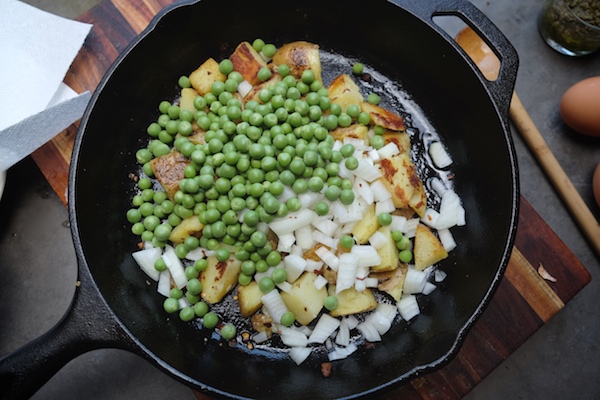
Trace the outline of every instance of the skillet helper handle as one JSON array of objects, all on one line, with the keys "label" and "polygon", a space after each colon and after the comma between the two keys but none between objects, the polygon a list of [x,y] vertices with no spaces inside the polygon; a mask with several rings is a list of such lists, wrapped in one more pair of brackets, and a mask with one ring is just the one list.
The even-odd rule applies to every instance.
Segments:
[{"label": "skillet helper handle", "polygon": [[[458,17],[469,26],[483,39],[499,58],[501,63],[498,78],[492,82],[482,77],[483,82],[487,88],[506,124],[508,124],[508,114],[515,85],[518,67],[518,55],[515,49],[502,32],[476,7],[467,0],[391,0],[394,2],[405,6],[420,17],[429,25],[448,40],[463,55],[463,51],[458,44],[444,30],[433,21],[433,17],[444,16],[451,16]],[[465,60],[471,64],[479,71],[470,58],[465,54]]]},{"label": "skillet helper handle", "polygon": [[92,286],[91,278],[78,280],[74,297],[69,309],[58,323],[48,332],[0,359],[0,399],[22,399],[31,397],[37,391],[68,362],[78,356],[90,350],[106,347],[128,348],[128,341],[129,337],[111,314],[98,293],[96,288]]}]

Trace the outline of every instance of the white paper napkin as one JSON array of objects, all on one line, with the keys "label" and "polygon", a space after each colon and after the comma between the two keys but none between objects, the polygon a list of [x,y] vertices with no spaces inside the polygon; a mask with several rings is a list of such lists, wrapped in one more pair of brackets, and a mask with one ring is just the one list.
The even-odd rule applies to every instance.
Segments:
[{"label": "white paper napkin", "polygon": [[0,0],[0,171],[7,169],[37,149],[81,117],[91,96],[89,92],[78,94],[62,82],[73,60],[79,51],[92,25],[63,18],[43,11],[16,0]]}]

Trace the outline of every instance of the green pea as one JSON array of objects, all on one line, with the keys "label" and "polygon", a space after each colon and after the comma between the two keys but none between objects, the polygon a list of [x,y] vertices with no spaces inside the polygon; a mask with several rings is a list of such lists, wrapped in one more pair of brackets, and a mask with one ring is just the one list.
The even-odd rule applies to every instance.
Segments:
[{"label": "green pea", "polygon": [[204,317],[207,313],[209,309],[208,305],[204,302],[200,301],[195,304],[194,304],[193,308],[195,315],[201,318]]},{"label": "green pea", "polygon": [[169,293],[169,297],[176,299],[181,299],[183,296],[183,292],[181,289],[174,287],[176,288],[172,288]]},{"label": "green pea", "polygon": [[211,329],[217,326],[218,322],[219,322],[219,318],[214,312],[210,311],[204,315],[203,320],[203,324],[205,328]]},{"label": "green pea", "polygon": [[219,70],[222,74],[227,75],[228,75],[232,72],[234,67],[233,66],[232,62],[228,59],[223,59],[219,64]]},{"label": "green pea", "polygon": [[343,205],[348,205],[352,204],[355,198],[355,196],[354,192],[350,189],[342,189],[339,198]]},{"label": "green pea", "polygon": [[331,311],[335,310],[338,306],[339,302],[337,297],[332,295],[333,296],[327,296],[324,300],[323,304],[326,309],[330,311]]},{"label": "green pea", "polygon": [[265,42],[262,39],[258,38],[254,40],[252,44],[253,48],[258,52],[261,52],[264,46],[265,46]]},{"label": "green pea", "polygon": [[195,269],[201,272],[207,269],[208,263],[206,259],[200,259],[195,261],[194,266]]},{"label": "green pea", "polygon": [[243,286],[245,286],[249,285],[252,281],[253,280],[252,276],[247,275],[243,273],[240,273],[238,276],[238,283]]},{"label": "green pea", "polygon": [[304,179],[297,179],[292,185],[292,190],[297,194],[302,194],[307,192],[308,190],[308,184],[306,180]]},{"label": "green pea", "polygon": [[327,203],[323,201],[319,201],[315,206],[315,211],[319,216],[323,216],[328,214],[329,212],[329,207]]},{"label": "green pea", "polygon": [[408,250],[410,249],[406,249],[399,252],[399,260],[404,263],[408,263],[412,261],[413,255],[412,251]]},{"label": "green pea", "polygon": [[403,236],[400,240],[396,241],[396,246],[400,251],[408,249],[411,243],[409,238],[405,236]]},{"label": "green pea", "polygon": [[172,229],[171,225],[165,223],[158,225],[154,230],[154,236],[159,240],[164,241],[168,240],[169,237],[172,231]]},{"label": "green pea", "polygon": [[381,149],[385,144],[384,138],[380,135],[374,135],[370,140],[370,145],[375,149]]},{"label": "green pea", "polygon": [[280,322],[283,326],[289,327],[293,325],[295,321],[295,316],[293,312],[291,311],[287,311],[282,314]]},{"label": "green pea", "polygon": [[336,200],[340,197],[341,193],[341,189],[337,186],[328,186],[328,188],[326,189],[324,194],[328,201],[334,201]]},{"label": "green pea", "polygon": [[221,329],[220,333],[224,340],[231,340],[236,337],[237,332],[236,327],[231,323],[226,323]]},{"label": "green pea", "polygon": [[354,238],[351,236],[347,235],[343,235],[340,239],[340,244],[343,248],[350,249],[355,243]]},{"label": "green pea", "polygon": [[379,125],[376,125],[374,128],[374,133],[377,135],[382,135],[386,132],[386,128],[383,127]]},{"label": "green pea", "polygon": [[229,259],[230,255],[230,253],[228,249],[221,247],[215,251],[215,255],[217,259],[218,260],[222,262],[226,261]]},{"label": "green pea", "polygon": [[257,75],[258,79],[262,82],[264,82],[271,78],[272,74],[269,68],[265,67],[262,67],[259,71]]},{"label": "green pea", "polygon": [[371,104],[378,105],[380,102],[381,101],[380,96],[375,93],[370,93],[367,97],[367,102]]},{"label": "green pea", "polygon": [[392,220],[392,215],[386,212],[384,212],[380,214],[377,217],[379,224],[383,226],[387,226],[391,224]]},{"label": "green pea", "polygon": [[163,303],[163,307],[166,312],[170,314],[172,314],[178,311],[179,309],[179,303],[177,299],[170,297],[169,297],[165,299]]},{"label": "green pea", "polygon": [[357,75],[363,74],[364,66],[362,63],[358,63],[358,62],[354,64],[353,63],[352,69],[353,73]]},{"label": "green pea", "polygon": [[290,67],[285,64],[281,64],[277,66],[277,73],[283,77],[284,77],[288,76],[290,72]]},{"label": "green pea", "polygon": [[268,293],[274,289],[275,288],[275,284],[272,278],[268,277],[264,277],[259,280],[259,288],[264,294]]},{"label": "green pea", "polygon": [[271,278],[275,284],[283,283],[287,278],[287,272],[284,268],[278,267],[274,269],[272,273]]},{"label": "green pea", "polygon": [[357,119],[357,122],[363,125],[369,125],[371,121],[370,114],[366,112],[360,112]]},{"label": "green pea", "polygon": [[264,246],[267,242],[267,237],[265,233],[261,231],[255,231],[255,232],[251,234],[250,239],[251,243],[257,248],[260,248]]}]

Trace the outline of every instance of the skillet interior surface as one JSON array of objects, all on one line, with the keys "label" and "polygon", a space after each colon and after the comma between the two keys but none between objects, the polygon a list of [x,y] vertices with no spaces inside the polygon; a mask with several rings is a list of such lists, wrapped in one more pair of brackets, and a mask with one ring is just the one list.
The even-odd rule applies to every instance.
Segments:
[{"label": "skillet interior surface", "polygon": [[[174,9],[114,67],[109,80],[104,80],[82,125],[74,183],[74,219],[85,262],[106,301],[149,358],[180,379],[216,394],[244,397],[273,398],[319,398],[350,397],[383,388],[404,379],[407,373],[438,364],[455,351],[460,338],[503,271],[515,224],[516,204],[516,166],[502,120],[479,77],[448,42],[419,19],[399,7],[383,1],[359,2],[304,1],[302,5],[277,2],[235,2],[231,8],[216,0],[204,0],[196,4]],[[322,48],[368,64],[402,86],[440,134],[454,160],[455,189],[461,197],[467,214],[467,226],[453,230],[458,246],[441,266],[449,275],[436,292],[419,300],[423,311],[412,323],[397,325],[372,349],[362,347],[347,360],[335,362],[332,377],[324,379],[315,361],[297,367],[284,354],[247,352],[210,339],[208,330],[199,330],[165,314],[162,309],[162,297],[146,284],[146,279],[131,257],[137,242],[125,217],[133,191],[129,174],[137,169],[134,152],[146,142],[146,126],[157,117],[159,101],[176,98],[178,77],[193,70],[209,56],[219,60],[231,53],[239,42],[259,37],[279,45],[297,39],[318,43]]]}]

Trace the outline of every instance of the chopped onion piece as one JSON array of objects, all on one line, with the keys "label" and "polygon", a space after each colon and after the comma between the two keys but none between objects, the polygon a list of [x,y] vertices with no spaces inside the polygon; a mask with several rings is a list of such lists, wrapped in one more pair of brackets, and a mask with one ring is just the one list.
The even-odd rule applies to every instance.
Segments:
[{"label": "chopped onion piece", "polygon": [[178,299],[179,307],[179,309],[182,309],[191,306],[191,304],[187,298],[185,297],[181,297],[183,298]]},{"label": "chopped onion piece", "polygon": [[434,164],[439,168],[443,169],[449,167],[453,162],[451,158],[442,144],[438,141],[435,141],[430,144],[429,149],[429,154]]},{"label": "chopped onion piece", "polygon": [[[354,175],[358,169],[358,168],[353,172],[348,169],[343,162],[341,162],[337,165],[339,165],[339,171],[338,176],[343,179],[348,179],[353,182],[354,180]],[[360,166],[360,161],[359,164]]]},{"label": "chopped onion piece", "polygon": [[377,251],[373,246],[367,245],[353,245],[350,254],[354,255],[357,259],[358,267],[370,267],[380,265],[382,261],[381,257]]},{"label": "chopped onion piece", "polygon": [[391,198],[388,199],[383,201],[380,201],[376,202],[376,215],[378,215],[382,213],[391,213],[396,210],[396,208]]},{"label": "chopped onion piece", "polygon": [[278,290],[272,290],[266,294],[262,296],[261,300],[267,312],[271,317],[274,322],[279,323],[284,313],[288,311],[287,307],[280,294]]},{"label": "chopped onion piece", "polygon": [[318,231],[314,231],[313,233],[312,231],[312,236],[316,242],[323,244],[331,248],[336,248],[338,243],[338,240],[333,238],[330,236],[326,235],[323,233]]},{"label": "chopped onion piece", "polygon": [[379,283],[377,278],[367,278],[363,281],[365,281],[365,286],[368,288],[377,288]]},{"label": "chopped onion piece", "polygon": [[183,265],[181,261],[172,248],[171,248],[163,253],[162,257],[170,273],[173,280],[178,288],[180,289],[184,288],[187,284],[187,279],[185,275],[185,270]]},{"label": "chopped onion piece", "polygon": [[370,187],[373,192],[375,202],[376,201],[382,201],[387,200],[392,198],[392,196],[388,189],[382,181],[383,180],[377,180],[373,182],[372,182]]},{"label": "chopped onion piece", "polygon": [[292,283],[304,272],[307,262],[303,257],[295,254],[291,254],[284,258],[284,267],[287,273],[287,282]]},{"label": "chopped onion piece", "polygon": [[357,177],[355,180],[353,187],[353,191],[359,195],[366,203],[370,205],[374,202],[374,194],[372,189],[368,182],[362,179]]},{"label": "chopped onion piece", "polygon": [[284,292],[289,293],[292,291],[292,286],[289,282],[285,281],[284,282],[278,283],[276,285],[278,288]]},{"label": "chopped onion piece", "polygon": [[317,289],[320,289],[324,287],[328,282],[326,278],[321,275],[320,275],[315,279],[314,284]]},{"label": "chopped onion piece", "polygon": [[339,263],[337,276],[336,283],[336,293],[339,293],[344,290],[351,288],[355,284],[356,273],[358,265],[358,258],[350,253],[342,253],[339,258]]},{"label": "chopped onion piece", "polygon": [[327,314],[322,314],[313,331],[308,340],[309,343],[324,343],[327,338],[338,328],[341,321]]},{"label": "chopped onion piece", "polygon": [[354,286],[355,290],[359,292],[366,290],[366,284],[364,280],[365,279],[355,279]]},{"label": "chopped onion piece", "polygon": [[335,343],[341,346],[348,346],[350,343],[350,329],[349,329],[347,320],[345,319],[346,318],[342,319],[335,339]]},{"label": "chopped onion piece", "polygon": [[447,190],[443,195],[441,201],[439,213],[439,217],[438,217],[434,227],[439,230],[441,229],[450,228],[456,225],[464,225],[464,209],[462,206],[460,198],[453,190]]},{"label": "chopped onion piece", "polygon": [[413,218],[411,219],[406,221],[404,225],[404,229],[402,230],[403,234],[409,238],[415,237],[416,233],[416,229],[420,221],[420,218]]},{"label": "chopped onion piece", "polygon": [[350,330],[354,329],[358,326],[359,322],[357,318],[353,315],[350,315],[343,319],[345,319],[348,325],[348,327]]},{"label": "chopped onion piece", "polygon": [[188,252],[185,258],[194,261],[205,258],[209,255],[207,254],[208,250],[200,247],[199,247]]},{"label": "chopped onion piece", "polygon": [[249,82],[244,80],[238,86],[238,92],[242,98],[246,97],[247,94],[251,91],[253,87]]},{"label": "chopped onion piece", "polygon": [[420,314],[420,310],[418,304],[414,295],[407,295],[403,296],[397,304],[398,309],[401,316],[404,320],[408,321],[417,315]]},{"label": "chopped onion piece", "polygon": [[354,343],[352,343],[347,346],[342,348],[343,347],[335,347],[335,348],[332,352],[328,353],[328,357],[329,361],[333,361],[347,358],[350,355],[355,352],[358,348]]},{"label": "chopped onion piece", "polygon": [[332,269],[336,271],[337,271],[339,263],[339,260],[337,256],[325,247],[319,247],[315,252],[316,255],[327,265]]},{"label": "chopped onion piece", "polygon": [[368,241],[375,249],[379,249],[384,246],[388,241],[388,237],[387,239],[386,235],[379,231],[377,231],[370,237],[369,237]]},{"label": "chopped onion piece", "polygon": [[159,248],[150,248],[148,249],[140,250],[131,254],[138,265],[147,275],[149,277],[155,281],[158,281],[160,273],[154,266],[154,264],[162,255],[162,250]]},{"label": "chopped onion piece", "polygon": [[404,283],[403,292],[409,294],[422,293],[426,283],[427,283],[428,276],[425,272],[409,268],[407,271]]},{"label": "chopped onion piece", "polygon": [[369,150],[367,154],[368,154],[369,158],[375,162],[375,163],[380,161],[381,157],[376,149],[373,149]]},{"label": "chopped onion piece", "polygon": [[269,226],[273,232],[275,232],[279,236],[287,233],[291,233],[302,227],[310,224],[318,215],[313,211],[308,209],[304,209],[300,211],[295,213],[290,213],[284,217],[277,219],[269,224]]},{"label": "chopped onion piece", "polygon": [[430,181],[430,185],[433,190],[441,197],[444,193],[448,189],[441,179],[437,177],[433,177]]},{"label": "chopped onion piece", "polygon": [[371,324],[380,335],[384,335],[391,327],[393,319],[388,318],[385,314],[376,311],[366,316],[365,323]]},{"label": "chopped onion piece", "polygon": [[381,177],[382,177],[382,174],[378,167],[370,162],[369,163],[370,158],[363,158],[359,160],[358,167],[353,171],[356,176],[368,182],[372,182]]},{"label": "chopped onion piece", "polygon": [[437,231],[440,241],[447,252],[449,252],[456,248],[457,245],[452,234],[449,229],[443,229]]},{"label": "chopped onion piece", "polygon": [[332,237],[335,232],[340,226],[336,222],[332,221],[330,217],[326,218],[318,217],[310,224],[324,234],[330,237]]},{"label": "chopped onion piece", "polygon": [[311,272],[320,271],[322,268],[324,264],[322,261],[318,261],[310,259],[306,259],[307,263],[306,268],[305,266],[305,271]]},{"label": "chopped onion piece", "polygon": [[433,284],[427,281],[423,290],[423,294],[428,295],[434,291],[434,290],[438,287]]},{"label": "chopped onion piece", "polygon": [[357,326],[357,328],[361,333],[367,342],[374,342],[381,341],[381,337],[375,326],[371,323],[366,321],[361,323]]},{"label": "chopped onion piece", "polygon": [[165,270],[160,272],[157,288],[157,292],[165,297],[169,297],[171,288],[171,276],[168,269]]},{"label": "chopped onion piece", "polygon": [[302,332],[292,328],[284,327],[286,326],[280,326],[280,336],[283,343],[290,347],[306,347],[308,343],[308,339],[306,335]]},{"label": "chopped onion piece", "polygon": [[430,208],[426,208],[424,216],[421,219],[422,222],[428,226],[435,228],[436,224],[436,220],[437,221],[439,217],[439,213],[435,210]]},{"label": "chopped onion piece", "polygon": [[378,151],[379,154],[382,159],[385,158],[389,158],[396,155],[400,154],[400,150],[397,145],[393,142],[390,142],[384,146],[380,149]]},{"label": "chopped onion piece", "polygon": [[293,191],[291,187],[284,185],[282,194],[278,195],[278,200],[281,202],[287,202],[290,198],[294,198],[298,195]]},{"label": "chopped onion piece", "polygon": [[301,364],[308,358],[312,351],[312,349],[307,347],[292,347],[289,351],[289,355],[296,364],[299,365]]},{"label": "chopped onion piece", "polygon": [[434,272],[434,281],[437,283],[444,281],[447,276],[447,274],[445,271],[438,269],[437,268]]},{"label": "chopped onion piece", "polygon": [[151,241],[146,241],[143,243],[143,247],[144,249],[148,249],[156,247]]},{"label": "chopped onion piece", "polygon": [[295,235],[292,233],[287,233],[289,234],[278,235],[278,240],[279,238],[277,250],[281,252],[284,252],[289,253],[291,250],[292,246],[296,241]]},{"label": "chopped onion piece", "polygon": [[266,342],[269,338],[269,336],[266,331],[261,331],[263,332],[259,332],[253,336],[252,335],[252,339],[255,343],[260,344]]},{"label": "chopped onion piece", "polygon": [[404,232],[404,228],[407,221],[406,217],[402,216],[392,215],[392,221],[389,227],[391,231],[399,231]]},{"label": "chopped onion piece", "polygon": [[311,248],[315,245],[315,241],[312,233],[312,229],[310,225],[305,225],[296,230],[294,233],[296,240],[296,244],[303,250],[307,250]]},{"label": "chopped onion piece", "polygon": [[318,192],[315,192],[309,191],[307,192],[298,196],[298,197],[301,203],[301,207],[304,208],[311,208],[320,200],[324,197],[322,193]]},{"label": "chopped onion piece", "polygon": [[364,140],[356,138],[348,137],[344,137],[343,142],[345,144],[352,144],[357,151],[363,151],[367,149],[367,146]]}]

